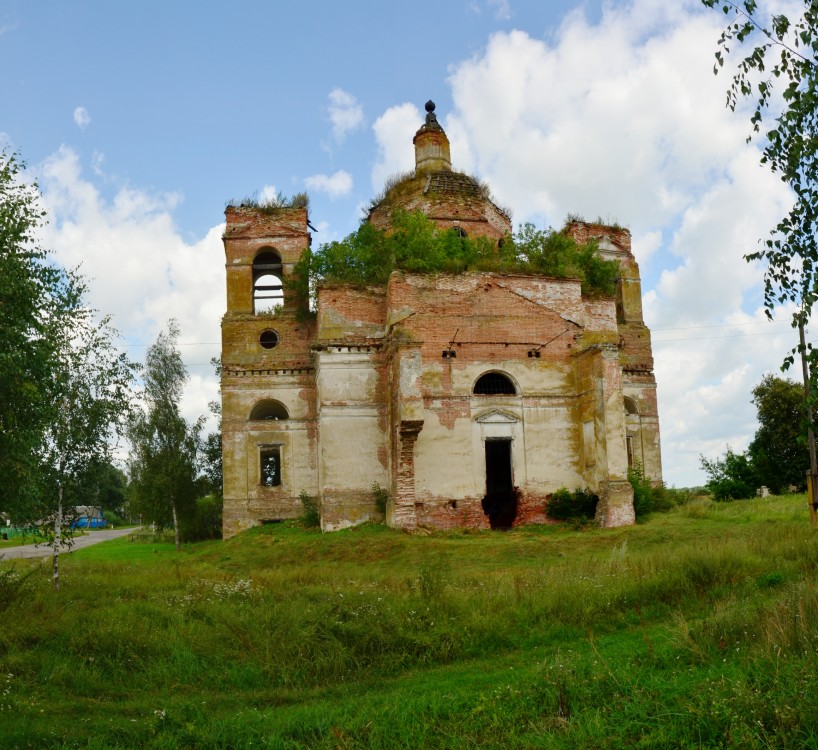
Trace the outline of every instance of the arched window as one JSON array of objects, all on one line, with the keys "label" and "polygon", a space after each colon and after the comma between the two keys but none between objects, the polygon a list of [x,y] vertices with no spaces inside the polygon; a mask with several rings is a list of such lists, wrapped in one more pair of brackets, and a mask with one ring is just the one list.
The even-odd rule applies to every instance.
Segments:
[{"label": "arched window", "polygon": [[275,308],[283,304],[282,265],[280,256],[274,251],[265,249],[257,255],[253,263],[253,287],[254,313],[259,314],[273,312]]},{"label": "arched window", "polygon": [[479,377],[474,385],[473,392],[476,395],[516,395],[517,392],[514,384],[508,376],[498,372],[489,372]]},{"label": "arched window", "polygon": [[624,403],[626,430],[626,444],[628,467],[633,468],[636,464],[643,465],[644,461],[642,445],[641,422],[637,402],[632,398],[625,396],[623,399]]},{"label": "arched window", "polygon": [[287,409],[281,402],[271,399],[267,399],[257,403],[253,408],[249,417],[249,421],[284,420],[290,418]]},{"label": "arched window", "polygon": [[453,226],[452,229],[456,236],[462,239],[467,238],[467,232],[459,226]]}]

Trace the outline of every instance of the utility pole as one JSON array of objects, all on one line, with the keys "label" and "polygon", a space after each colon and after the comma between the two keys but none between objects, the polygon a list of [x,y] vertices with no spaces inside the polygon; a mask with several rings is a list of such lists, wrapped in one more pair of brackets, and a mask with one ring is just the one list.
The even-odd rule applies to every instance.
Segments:
[{"label": "utility pole", "polygon": [[808,429],[808,441],[810,457],[810,468],[807,473],[808,500],[810,511],[810,518],[813,526],[818,525],[818,461],[816,457],[816,445],[813,424],[813,410],[811,400],[810,375],[806,349],[804,327],[804,314],[802,310],[798,324],[805,400]]}]

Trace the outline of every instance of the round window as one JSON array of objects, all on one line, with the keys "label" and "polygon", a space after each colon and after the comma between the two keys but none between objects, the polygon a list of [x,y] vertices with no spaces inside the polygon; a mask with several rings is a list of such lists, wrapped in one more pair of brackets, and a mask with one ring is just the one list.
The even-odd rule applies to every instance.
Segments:
[{"label": "round window", "polygon": [[259,342],[262,347],[266,349],[271,349],[277,346],[279,342],[278,334],[272,330],[265,330],[260,334]]}]

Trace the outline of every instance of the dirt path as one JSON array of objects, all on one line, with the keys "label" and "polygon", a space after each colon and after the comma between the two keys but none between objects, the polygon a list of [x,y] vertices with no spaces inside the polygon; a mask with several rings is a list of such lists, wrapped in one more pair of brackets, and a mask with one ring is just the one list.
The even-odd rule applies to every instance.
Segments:
[{"label": "dirt path", "polygon": [[[137,526],[133,528],[92,530],[87,532],[82,536],[75,537],[72,550],[80,549],[95,544],[127,535],[137,530]],[[12,559],[48,557],[52,552],[48,546],[31,544],[0,550],[0,561]],[[63,548],[61,554],[66,553]]]}]

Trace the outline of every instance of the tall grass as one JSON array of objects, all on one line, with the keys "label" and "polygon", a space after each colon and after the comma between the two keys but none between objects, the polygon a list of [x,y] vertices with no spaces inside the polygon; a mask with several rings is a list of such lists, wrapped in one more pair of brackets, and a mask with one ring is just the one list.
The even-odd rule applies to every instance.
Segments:
[{"label": "tall grass", "polygon": [[0,676],[0,731],[10,747],[745,747],[814,747],[818,719],[807,698],[818,684],[818,546],[801,497],[731,504],[692,503],[629,529],[577,531],[550,526],[501,533],[460,531],[416,537],[375,525],[324,536],[295,523],[263,527],[228,541],[201,543],[175,554],[168,542],[120,540],[71,554],[64,565],[65,586],[51,592],[45,567],[17,564],[0,566]]}]

